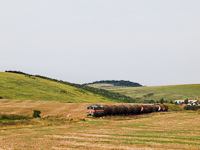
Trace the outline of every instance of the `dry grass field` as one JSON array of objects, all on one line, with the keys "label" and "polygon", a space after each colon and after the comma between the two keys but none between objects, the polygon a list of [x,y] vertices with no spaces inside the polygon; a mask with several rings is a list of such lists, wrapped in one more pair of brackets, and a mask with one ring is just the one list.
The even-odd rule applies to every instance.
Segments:
[{"label": "dry grass field", "polygon": [[[180,111],[158,112],[134,116],[111,116],[100,118],[86,118],[86,106],[91,105],[86,103],[61,103],[57,102],[35,101],[9,100],[0,100],[0,114],[15,114],[32,115],[34,109],[41,110],[41,114],[42,118],[30,119],[29,122],[15,121],[19,123],[3,125],[0,121],[0,149],[5,150],[5,149],[18,150],[46,150],[53,149],[51,150],[84,149],[152,149],[181,149],[179,150],[188,149],[200,149],[200,111]],[[70,113],[71,115],[71,121],[65,116]]]}]

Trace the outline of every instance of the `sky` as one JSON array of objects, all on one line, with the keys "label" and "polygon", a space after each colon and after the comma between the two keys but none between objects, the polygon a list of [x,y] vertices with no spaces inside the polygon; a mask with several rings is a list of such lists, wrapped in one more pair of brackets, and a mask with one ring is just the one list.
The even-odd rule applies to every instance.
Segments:
[{"label": "sky", "polygon": [[0,0],[0,72],[7,70],[15,70],[36,75],[41,75],[57,79],[80,84],[102,80],[127,80],[139,83],[145,86],[174,85],[179,84],[196,84],[200,83],[200,19],[200,0],[114,0],[36,0],[32,1],[22,0]]}]

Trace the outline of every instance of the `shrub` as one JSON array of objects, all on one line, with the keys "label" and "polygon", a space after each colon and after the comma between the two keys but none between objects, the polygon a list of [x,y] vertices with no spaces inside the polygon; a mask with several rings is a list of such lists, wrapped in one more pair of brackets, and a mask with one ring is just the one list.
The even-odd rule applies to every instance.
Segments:
[{"label": "shrub", "polygon": [[30,117],[21,115],[9,114],[0,114],[0,120],[19,120],[26,119],[30,119]]},{"label": "shrub", "polygon": [[80,119],[80,121],[85,121],[84,117],[83,119]]},{"label": "shrub", "polygon": [[183,108],[186,110],[195,110],[200,109],[200,106],[192,105],[193,106],[188,105]]},{"label": "shrub", "polygon": [[0,96],[0,99],[2,99],[4,98]]},{"label": "shrub", "polygon": [[186,104],[188,104],[188,99],[185,99],[184,102]]},{"label": "shrub", "polygon": [[33,117],[35,118],[39,118],[37,117],[41,118],[40,113],[41,115],[41,111],[38,110],[34,110]]},{"label": "shrub", "polygon": [[152,99],[150,100],[144,100],[145,103],[149,103],[152,104],[156,102]]},{"label": "shrub", "polygon": [[67,95],[68,92],[64,90],[61,90],[60,93],[66,93]]},{"label": "shrub", "polygon": [[164,99],[162,97],[160,100],[161,105],[162,104],[164,103]]}]

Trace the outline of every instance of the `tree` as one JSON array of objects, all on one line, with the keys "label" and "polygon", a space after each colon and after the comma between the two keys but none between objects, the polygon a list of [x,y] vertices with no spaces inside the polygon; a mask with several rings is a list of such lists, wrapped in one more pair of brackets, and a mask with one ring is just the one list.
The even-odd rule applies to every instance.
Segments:
[{"label": "tree", "polygon": [[161,105],[162,104],[164,103],[164,99],[162,97],[160,100]]},{"label": "tree", "polygon": [[41,115],[41,111],[38,110],[34,110],[33,117],[35,118],[39,117],[37,118],[41,118],[40,113]]},{"label": "tree", "polygon": [[188,99],[185,99],[184,102],[186,104],[188,104]]},{"label": "tree", "polygon": [[173,104],[173,101],[171,99],[170,103]]}]

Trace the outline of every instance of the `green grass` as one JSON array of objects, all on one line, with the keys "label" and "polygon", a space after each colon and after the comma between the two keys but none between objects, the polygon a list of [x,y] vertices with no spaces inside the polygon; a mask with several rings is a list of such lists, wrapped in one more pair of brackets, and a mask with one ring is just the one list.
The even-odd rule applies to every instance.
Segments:
[{"label": "green grass", "polygon": [[96,94],[94,94],[85,90],[59,83],[36,77],[32,77],[24,75],[19,74],[9,73],[0,72],[0,97],[3,97],[3,99],[11,99],[26,100],[55,101],[59,102],[84,103],[95,103],[104,102],[106,103],[113,102],[113,100],[107,98]]},{"label": "green grass", "polygon": [[149,87],[124,87],[114,86],[103,84],[97,84],[93,85],[89,85],[98,88],[106,89],[114,92],[118,92],[121,94],[123,94],[129,96],[133,98],[136,98],[141,101],[154,99],[152,100],[156,101],[160,100],[158,99],[164,98],[164,100],[169,100],[167,101],[174,100],[183,99],[183,100],[187,98],[190,99],[195,99],[200,100],[200,84],[196,84],[180,85],[159,86]]}]

